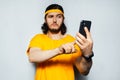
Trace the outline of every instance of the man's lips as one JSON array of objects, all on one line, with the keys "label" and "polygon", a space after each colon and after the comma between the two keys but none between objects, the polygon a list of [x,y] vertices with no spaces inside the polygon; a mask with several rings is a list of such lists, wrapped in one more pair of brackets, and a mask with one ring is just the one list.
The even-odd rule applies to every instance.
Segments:
[{"label": "man's lips", "polygon": [[53,22],[52,26],[58,26],[58,24],[54,23]]}]

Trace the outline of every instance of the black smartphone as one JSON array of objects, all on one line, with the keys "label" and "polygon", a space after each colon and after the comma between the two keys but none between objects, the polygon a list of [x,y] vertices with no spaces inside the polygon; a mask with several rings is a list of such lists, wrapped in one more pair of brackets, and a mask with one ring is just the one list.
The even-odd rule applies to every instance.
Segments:
[{"label": "black smartphone", "polygon": [[86,37],[86,34],[84,30],[84,27],[87,27],[90,32],[91,25],[91,21],[87,20],[83,20],[80,22],[79,33],[80,33],[84,36]]}]

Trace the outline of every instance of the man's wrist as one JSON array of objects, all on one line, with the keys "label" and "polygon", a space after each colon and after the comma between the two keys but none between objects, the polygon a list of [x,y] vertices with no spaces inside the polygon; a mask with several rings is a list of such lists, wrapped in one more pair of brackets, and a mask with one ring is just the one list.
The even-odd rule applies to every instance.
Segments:
[{"label": "man's wrist", "polygon": [[92,53],[89,55],[82,55],[82,57],[88,61],[90,61],[94,55],[94,54],[93,50]]}]

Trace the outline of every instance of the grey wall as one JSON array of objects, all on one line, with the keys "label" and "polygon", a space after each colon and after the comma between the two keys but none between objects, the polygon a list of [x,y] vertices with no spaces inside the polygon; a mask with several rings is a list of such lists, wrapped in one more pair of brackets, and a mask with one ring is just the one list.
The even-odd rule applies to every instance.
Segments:
[{"label": "grey wall", "polygon": [[[87,77],[83,77],[82,76],[83,80],[119,80],[120,78],[119,73],[120,75],[120,57],[120,50],[119,46],[120,36],[119,37],[120,31],[119,32],[120,26],[120,8],[119,10],[120,5],[120,1],[118,0],[66,0],[0,0],[0,80],[33,80],[34,72],[35,72],[34,65],[30,63],[29,62],[26,54],[25,53],[29,42],[32,37],[36,34],[40,32],[41,32],[40,27],[44,21],[44,11],[47,6],[52,3],[57,3],[63,6],[63,7],[65,11],[65,22],[68,27],[68,33],[74,36],[76,36],[75,35],[79,28],[80,21],[83,19],[87,19],[92,21],[91,33],[93,38],[94,44],[94,50],[95,56],[93,59],[93,65],[91,69],[90,73]],[[82,79],[81,78],[79,74],[76,74],[78,80]]]}]

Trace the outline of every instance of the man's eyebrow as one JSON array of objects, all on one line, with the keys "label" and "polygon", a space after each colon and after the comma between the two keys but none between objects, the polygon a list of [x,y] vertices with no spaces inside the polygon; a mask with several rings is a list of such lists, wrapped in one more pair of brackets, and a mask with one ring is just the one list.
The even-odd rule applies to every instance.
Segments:
[{"label": "man's eyebrow", "polygon": [[57,14],[57,16],[61,15],[63,14]]}]

